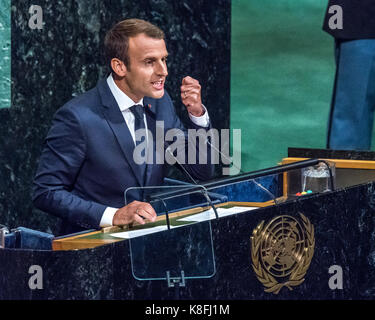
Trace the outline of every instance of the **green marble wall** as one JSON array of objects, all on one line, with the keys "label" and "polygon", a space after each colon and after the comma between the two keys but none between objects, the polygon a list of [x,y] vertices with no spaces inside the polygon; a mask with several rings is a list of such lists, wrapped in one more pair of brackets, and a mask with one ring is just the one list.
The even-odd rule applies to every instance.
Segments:
[{"label": "green marble wall", "polygon": [[10,83],[11,49],[10,42],[11,44],[10,13],[10,0],[0,0],[0,108],[10,107]]},{"label": "green marble wall", "polygon": [[334,39],[322,30],[323,22],[328,0],[232,0],[231,57],[231,87],[230,128],[242,128],[242,170],[249,171],[275,166],[282,158],[287,156],[288,147],[313,148],[325,148],[328,120],[335,72],[334,59]]}]

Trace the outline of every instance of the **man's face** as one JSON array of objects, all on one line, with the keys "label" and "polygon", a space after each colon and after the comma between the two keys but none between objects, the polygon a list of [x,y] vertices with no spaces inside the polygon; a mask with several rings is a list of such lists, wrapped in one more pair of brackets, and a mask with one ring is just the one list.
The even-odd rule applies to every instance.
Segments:
[{"label": "man's face", "polygon": [[144,34],[140,34],[134,37],[129,38],[128,54],[130,63],[125,76],[122,88],[125,92],[133,101],[137,102],[145,96],[151,97],[156,99],[161,98],[164,94],[164,86],[166,78],[168,74],[166,62],[168,54],[164,40],[160,39],[154,39],[149,37]]}]

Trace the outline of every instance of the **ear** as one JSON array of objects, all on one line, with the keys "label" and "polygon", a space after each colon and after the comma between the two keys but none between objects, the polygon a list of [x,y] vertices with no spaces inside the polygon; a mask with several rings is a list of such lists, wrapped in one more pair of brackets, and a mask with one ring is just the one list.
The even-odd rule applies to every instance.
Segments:
[{"label": "ear", "polygon": [[125,65],[121,60],[117,58],[113,58],[111,61],[111,65],[112,69],[119,77],[123,77],[126,75],[127,71],[127,69]]}]

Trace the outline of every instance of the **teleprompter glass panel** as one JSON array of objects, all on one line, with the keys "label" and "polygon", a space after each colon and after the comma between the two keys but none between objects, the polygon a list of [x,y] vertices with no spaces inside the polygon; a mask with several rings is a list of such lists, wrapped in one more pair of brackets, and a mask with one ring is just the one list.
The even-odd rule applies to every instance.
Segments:
[{"label": "teleprompter glass panel", "polygon": [[10,19],[11,15],[10,6],[11,0],[0,0],[0,108],[5,108],[10,107],[11,103],[11,85],[10,87],[11,79],[11,40]]},{"label": "teleprompter glass panel", "polygon": [[204,278],[211,277],[215,274],[215,264],[211,228],[212,210],[211,206],[216,200],[211,198],[203,186],[181,186],[130,188],[125,191],[125,205],[138,198],[151,204],[158,216],[156,221],[142,225],[133,226],[128,233],[130,244],[131,261],[133,276],[139,280],[156,280]]}]

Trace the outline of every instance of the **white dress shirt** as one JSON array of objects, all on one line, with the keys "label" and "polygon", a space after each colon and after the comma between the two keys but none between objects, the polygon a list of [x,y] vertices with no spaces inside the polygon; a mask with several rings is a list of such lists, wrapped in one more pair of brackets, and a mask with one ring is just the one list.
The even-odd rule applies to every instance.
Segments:
[{"label": "white dress shirt", "polygon": [[[107,79],[107,83],[118,105],[126,123],[129,129],[131,135],[135,144],[136,144],[135,135],[135,130],[134,126],[135,118],[133,113],[128,109],[132,106],[136,104],[143,105],[143,99],[137,102],[135,102],[124,93],[116,84],[113,78],[111,73]],[[112,226],[113,217],[118,209],[119,208],[107,207],[104,212],[100,222],[100,227],[107,227]],[[192,122],[197,125],[203,127],[208,127],[209,123],[209,119],[208,112],[204,106],[205,112],[203,116],[197,117],[189,113],[189,116]],[[144,117],[145,127],[147,131],[147,122],[144,113]]]}]

